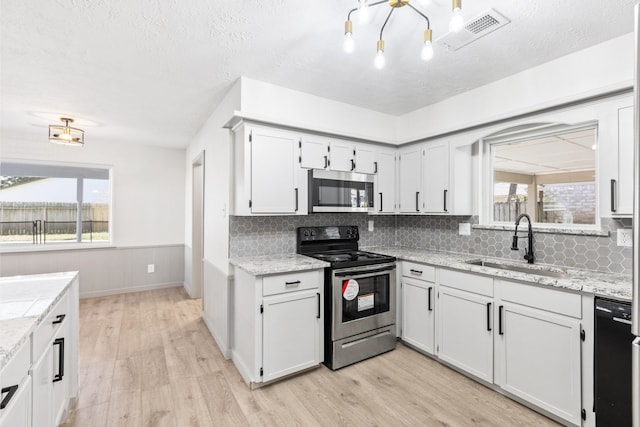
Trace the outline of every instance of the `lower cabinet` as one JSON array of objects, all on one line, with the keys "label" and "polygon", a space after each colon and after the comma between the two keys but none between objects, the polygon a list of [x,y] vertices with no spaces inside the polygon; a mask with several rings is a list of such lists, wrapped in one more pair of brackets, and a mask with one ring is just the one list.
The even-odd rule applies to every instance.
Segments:
[{"label": "lower cabinet", "polygon": [[251,385],[268,382],[305,369],[319,365],[323,360],[324,349],[323,344],[323,287],[324,270],[314,270],[266,276],[254,276],[241,269],[236,269],[233,302],[232,360],[245,381]]},{"label": "lower cabinet", "polygon": [[56,425],[53,419],[53,396],[52,392],[53,388],[53,346],[51,345],[46,347],[45,351],[35,363],[32,370],[33,382],[33,405],[32,418],[33,426],[38,426],[47,427]]},{"label": "lower cabinet", "polygon": [[32,381],[29,373],[29,369],[31,365],[31,341],[29,338],[19,349],[4,368],[0,372],[0,427],[26,427],[31,426],[31,405]]},{"label": "lower cabinet", "polygon": [[[27,427],[31,426],[31,378],[27,375],[13,395],[7,406],[2,409],[0,416],[0,427]],[[5,397],[3,392],[3,398]]]},{"label": "lower cabinet", "polygon": [[400,311],[402,316],[401,329],[402,340],[420,350],[430,354],[435,354],[435,334],[436,300],[435,267],[427,266],[404,261],[401,266],[402,276],[401,280],[402,288],[402,306]]}]

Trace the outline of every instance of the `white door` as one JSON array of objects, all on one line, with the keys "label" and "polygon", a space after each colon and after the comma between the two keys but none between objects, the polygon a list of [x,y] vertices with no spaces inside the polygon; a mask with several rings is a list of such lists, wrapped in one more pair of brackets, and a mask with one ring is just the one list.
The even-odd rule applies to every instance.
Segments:
[{"label": "white door", "polygon": [[430,354],[434,354],[435,310],[435,285],[434,283],[402,278],[402,337],[404,341]]},{"label": "white door", "polygon": [[440,143],[427,144],[424,149],[423,176],[423,189],[424,193],[423,202],[423,211],[429,213],[447,213],[450,207],[449,192],[449,142],[438,142]]},{"label": "white door", "polygon": [[440,285],[437,316],[438,320],[438,354],[441,359],[456,366],[477,377],[491,383],[493,382],[493,332],[492,311],[493,299],[483,296],[446,287]]},{"label": "white door", "polygon": [[[54,349],[53,345],[48,345],[38,361],[35,364],[32,370],[32,425],[40,427],[49,427],[54,425],[53,402],[52,396],[53,384],[53,353]],[[36,357],[40,355],[33,355]]]},{"label": "white door", "polygon": [[399,187],[400,191],[399,210],[402,213],[413,213],[420,212],[421,170],[421,147],[414,147],[400,152],[399,169]]},{"label": "white door", "polygon": [[355,148],[355,171],[359,173],[374,174],[378,172],[378,166],[376,157],[376,152],[373,147],[367,146],[360,146]]},{"label": "white door", "polygon": [[300,157],[299,161],[302,168],[313,169],[327,169],[329,164],[329,146],[328,142],[318,138],[312,137],[303,137],[300,142]]},{"label": "white door", "polygon": [[512,304],[503,304],[498,307],[499,316],[496,337],[496,365],[495,382],[505,390],[526,400],[576,425],[581,424],[581,353],[580,322],[572,318]]},{"label": "white door", "polygon": [[[31,377],[27,376],[20,384],[5,408],[0,411],[0,427],[31,427],[31,421]],[[7,397],[4,393],[2,396],[3,400]]]},{"label": "white door", "polygon": [[330,147],[330,169],[336,171],[352,172],[355,171],[355,152],[354,145],[344,142],[331,142]]},{"label": "white door", "polygon": [[394,213],[396,209],[396,164],[394,152],[378,152],[378,170],[375,179],[375,211],[383,213]]},{"label": "white door", "polygon": [[299,203],[299,192],[296,186],[295,163],[296,139],[291,135],[273,132],[254,131],[252,134],[251,153],[251,213],[296,213]]},{"label": "white door", "polygon": [[269,381],[319,364],[321,359],[320,350],[320,325],[322,321],[322,311],[320,295],[316,290],[310,290],[265,297],[263,301],[263,381]]},{"label": "white door", "polygon": [[633,106],[618,109],[618,179],[612,185],[611,191],[612,203],[612,215],[632,215],[633,211],[633,160],[634,140],[633,135],[634,129]]}]

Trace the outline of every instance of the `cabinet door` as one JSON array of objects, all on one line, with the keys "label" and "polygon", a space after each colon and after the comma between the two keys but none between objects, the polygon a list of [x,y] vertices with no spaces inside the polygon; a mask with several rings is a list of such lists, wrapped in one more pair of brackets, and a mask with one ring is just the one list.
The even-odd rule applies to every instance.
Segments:
[{"label": "cabinet door", "polygon": [[498,307],[498,321],[496,337],[496,383],[505,390],[534,404],[576,425],[581,424],[581,357],[580,322],[575,319],[513,304],[503,304]]},{"label": "cabinet door", "polygon": [[297,142],[294,136],[283,133],[273,133],[261,131],[253,131],[251,146],[251,213],[296,213],[300,201],[297,198],[299,193],[296,186],[295,163],[295,154]]},{"label": "cabinet door", "polygon": [[373,147],[365,146],[360,146],[355,148],[355,171],[359,173],[374,174],[378,172],[378,166],[376,157],[376,152]]},{"label": "cabinet door", "polygon": [[423,211],[429,213],[447,213],[450,207],[449,192],[449,142],[440,142],[426,145],[423,152],[423,189],[424,193],[423,202]]},{"label": "cabinet door", "polygon": [[633,137],[634,129],[633,106],[618,109],[618,179],[612,184],[611,191],[611,206],[613,215],[632,215],[633,211],[633,162],[634,146]]},{"label": "cabinet door", "polygon": [[312,137],[303,137],[300,142],[300,165],[302,168],[313,169],[327,169],[329,162],[329,145],[327,141]]},{"label": "cabinet door", "polygon": [[431,282],[425,282],[402,277],[402,337],[404,341],[430,354],[434,354],[435,310],[435,284]]},{"label": "cabinet door", "polygon": [[69,326],[70,320],[65,318],[55,337],[53,348],[52,361],[53,376],[52,391],[52,414],[56,425],[60,424],[65,413],[68,403],[69,389],[70,359],[70,353]]},{"label": "cabinet door", "polygon": [[399,186],[400,190],[399,211],[403,213],[413,213],[420,212],[421,166],[421,148],[415,147],[404,151],[400,153],[399,170]]},{"label": "cabinet door", "polygon": [[355,150],[354,145],[346,143],[336,142],[331,142],[330,147],[330,169],[336,171],[352,172],[355,171]]},{"label": "cabinet door", "polygon": [[322,321],[321,296],[317,290],[294,292],[263,298],[263,381],[269,381],[319,364],[321,360],[320,349],[320,326]]},{"label": "cabinet door", "polygon": [[[27,376],[19,385],[17,390],[5,408],[0,411],[0,427],[30,427],[31,425],[31,380],[31,376]],[[2,400],[6,397],[3,393]],[[39,425],[34,423],[33,426]]]},{"label": "cabinet door", "polygon": [[493,382],[493,330],[492,313],[493,299],[488,297],[440,286],[439,290],[438,311],[438,354],[441,359],[458,367],[479,378],[491,383]]},{"label": "cabinet door", "polygon": [[392,152],[378,152],[378,171],[375,179],[376,187],[376,193],[377,199],[375,199],[376,207],[376,212],[387,213],[395,213],[396,203],[396,155]]},{"label": "cabinet door", "polygon": [[44,352],[35,364],[32,370],[32,418],[33,426],[46,427],[54,426],[52,390],[53,382],[53,344],[46,347]]}]

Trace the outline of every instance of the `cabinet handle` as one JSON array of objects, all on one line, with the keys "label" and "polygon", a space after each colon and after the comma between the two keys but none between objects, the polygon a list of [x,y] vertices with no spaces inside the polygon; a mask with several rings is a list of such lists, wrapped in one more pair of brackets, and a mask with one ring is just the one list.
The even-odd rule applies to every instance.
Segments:
[{"label": "cabinet handle", "polygon": [[415,274],[419,274],[422,275],[423,273],[424,272],[420,270],[410,269],[410,272]]},{"label": "cabinet handle", "polygon": [[499,308],[499,314],[498,318],[499,322],[499,335],[503,335],[504,334],[503,329],[503,318],[502,320],[503,314],[503,310],[504,306],[500,305]]},{"label": "cabinet handle", "polygon": [[491,324],[490,326],[491,311],[491,307],[492,303],[490,302],[486,304],[487,312],[487,331],[492,331]]},{"label": "cabinet handle", "polygon": [[0,410],[4,409],[9,403],[12,398],[18,389],[19,385],[15,385],[4,388],[1,389],[1,394],[8,393],[2,401],[1,400],[0,406]]},{"label": "cabinet handle", "polygon": [[379,212],[382,212],[383,210],[383,193],[381,192],[379,193],[380,197],[380,205]]},{"label": "cabinet handle", "polygon": [[617,210],[616,195],[616,189],[617,183],[615,179],[611,179],[610,186],[611,190],[611,196],[610,194],[611,200],[611,212],[616,212]]},{"label": "cabinet handle", "polygon": [[353,159],[349,160],[351,161],[351,170],[352,172],[355,168],[355,163]]},{"label": "cabinet handle", "polygon": [[444,192],[444,212],[446,212],[448,211],[447,206],[447,196],[448,190],[445,189]]},{"label": "cabinet handle", "polygon": [[374,162],[374,173],[378,173],[378,162],[376,162],[378,161]]},{"label": "cabinet handle", "polygon": [[62,323],[66,316],[66,314],[56,315],[56,320],[53,321],[52,324],[58,324]]},{"label": "cabinet handle", "polygon": [[298,194],[299,194],[298,188],[295,188],[295,211],[297,212],[299,208],[299,198]]},{"label": "cabinet handle", "polygon": [[290,286],[297,286],[302,282],[299,280],[295,281],[289,282],[285,282],[285,286],[289,287]]},{"label": "cabinet handle", "polygon": [[421,211],[419,209],[419,192],[416,192],[416,212],[417,212]]},{"label": "cabinet handle", "polygon": [[324,158],[324,168],[325,170],[328,166],[328,156],[323,156]]},{"label": "cabinet handle", "polygon": [[59,345],[58,371],[58,374],[54,375],[53,380],[54,383],[62,380],[64,375],[64,338],[55,339],[53,345]]},{"label": "cabinet handle", "polygon": [[432,293],[433,287],[429,287],[428,290],[428,311],[433,311],[432,306]]},{"label": "cabinet handle", "polygon": [[321,317],[321,308],[320,293],[317,293],[317,319],[320,319]]}]

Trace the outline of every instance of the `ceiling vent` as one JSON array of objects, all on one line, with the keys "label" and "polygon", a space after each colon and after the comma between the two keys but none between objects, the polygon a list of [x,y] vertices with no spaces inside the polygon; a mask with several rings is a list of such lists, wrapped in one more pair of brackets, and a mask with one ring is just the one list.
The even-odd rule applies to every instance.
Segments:
[{"label": "ceiling vent", "polygon": [[465,22],[464,26],[459,32],[449,32],[436,40],[435,42],[451,51],[455,51],[508,24],[510,21],[494,9],[490,9]]}]

